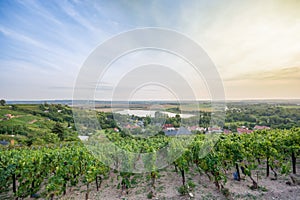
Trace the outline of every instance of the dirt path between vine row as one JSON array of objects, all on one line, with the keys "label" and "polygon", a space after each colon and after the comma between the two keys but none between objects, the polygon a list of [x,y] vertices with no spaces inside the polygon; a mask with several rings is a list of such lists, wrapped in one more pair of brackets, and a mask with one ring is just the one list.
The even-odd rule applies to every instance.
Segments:
[{"label": "dirt path between vine row", "polygon": [[[263,168],[253,172],[259,176],[258,183],[260,188],[256,190],[251,190],[249,187],[252,183],[250,179],[246,178],[240,181],[234,181],[231,172],[227,174],[228,178],[225,188],[228,188],[230,195],[226,198],[216,187],[212,181],[205,175],[200,175],[196,172],[189,172],[187,175],[187,181],[193,181],[196,185],[195,189],[192,193],[195,199],[199,200],[203,199],[210,200],[215,199],[219,200],[232,199],[244,199],[279,200],[300,200],[300,186],[291,186],[286,184],[286,182],[291,180],[289,176],[283,176],[279,175],[278,180],[271,180],[273,176],[271,173],[269,178],[265,178],[265,172]],[[96,187],[94,183],[90,186],[91,191],[89,194],[89,199],[110,200],[135,200],[148,199],[147,196],[150,190],[149,184],[150,182],[146,175],[138,174],[133,177],[135,184],[129,189],[129,193],[121,195],[121,188],[117,185],[121,182],[121,178],[118,179],[117,174],[112,173],[108,179],[103,181],[100,190],[96,192]],[[160,176],[157,180],[156,185],[156,196],[152,199],[167,200],[179,200],[192,199],[188,196],[181,196],[176,189],[181,186],[181,176],[170,167],[160,172]],[[81,186],[83,187],[74,188],[70,191],[61,199],[66,200],[72,199],[77,200],[81,200],[85,199],[86,190],[86,186]],[[254,174],[254,179],[258,178]]]}]

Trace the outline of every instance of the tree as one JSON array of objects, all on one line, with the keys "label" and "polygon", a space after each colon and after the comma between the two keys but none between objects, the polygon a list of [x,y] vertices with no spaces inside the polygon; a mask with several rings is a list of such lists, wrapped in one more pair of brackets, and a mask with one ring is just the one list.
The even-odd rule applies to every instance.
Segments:
[{"label": "tree", "polygon": [[17,105],[13,104],[12,106],[11,104],[11,109],[13,110],[17,110]]},{"label": "tree", "polygon": [[64,128],[62,124],[58,122],[57,122],[52,129],[52,132],[56,134],[58,134],[56,135],[60,138],[61,142],[64,138]]},{"label": "tree", "polygon": [[58,135],[54,134],[55,133],[50,133],[46,132],[42,139],[48,143],[55,143],[59,141],[59,139]]},{"label": "tree", "polygon": [[5,106],[6,102],[4,99],[1,99],[0,101],[0,105],[3,106]]}]

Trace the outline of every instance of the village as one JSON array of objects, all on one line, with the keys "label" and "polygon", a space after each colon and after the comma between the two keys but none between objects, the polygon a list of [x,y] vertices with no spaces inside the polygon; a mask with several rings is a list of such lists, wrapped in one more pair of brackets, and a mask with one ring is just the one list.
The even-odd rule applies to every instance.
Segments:
[{"label": "village", "polygon": [[[170,123],[161,125],[162,124],[157,123],[156,126],[161,126],[162,131],[167,135],[176,135],[180,129],[180,133],[183,134],[199,133],[222,133],[226,134],[235,133],[235,132],[230,130],[219,127],[203,127],[195,125],[194,126],[178,127],[177,125],[177,127]],[[236,128],[236,133],[241,134],[249,134],[257,130],[268,130],[272,129],[268,126],[258,125],[256,125],[252,128],[250,128],[245,126],[241,126]],[[131,122],[127,124],[122,126],[125,129],[133,130],[138,129],[142,130],[145,128],[143,120],[131,120]],[[114,128],[115,133],[120,131],[118,128]]]}]

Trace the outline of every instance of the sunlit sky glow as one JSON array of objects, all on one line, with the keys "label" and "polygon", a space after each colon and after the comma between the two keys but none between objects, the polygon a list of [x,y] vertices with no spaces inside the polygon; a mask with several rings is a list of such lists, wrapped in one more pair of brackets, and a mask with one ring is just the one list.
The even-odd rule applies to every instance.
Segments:
[{"label": "sunlit sky glow", "polygon": [[[1,0],[0,5],[0,98],[11,100],[50,99],[72,99],[74,83],[81,66],[92,50],[104,41],[119,33],[136,28],[151,27],[160,27],[175,30],[188,36],[201,45],[212,59],[217,67],[223,82],[227,99],[279,99],[300,98],[300,0],[258,0],[244,1],[236,0],[212,1],[208,0],[186,1],[77,1],[56,0],[52,1],[21,1]],[[182,67],[182,74],[186,69]]]}]

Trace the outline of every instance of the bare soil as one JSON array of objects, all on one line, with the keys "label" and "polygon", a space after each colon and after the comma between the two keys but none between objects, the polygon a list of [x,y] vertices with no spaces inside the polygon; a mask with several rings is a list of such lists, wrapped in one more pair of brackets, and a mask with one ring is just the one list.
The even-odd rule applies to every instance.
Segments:
[{"label": "bare soil", "polygon": [[[244,199],[273,200],[277,199],[284,200],[300,200],[300,186],[290,185],[286,184],[287,181],[291,181],[290,176],[279,175],[277,180],[271,180],[274,176],[270,173],[270,177],[265,177],[265,171],[262,169],[253,172],[255,180],[258,174],[258,182],[259,188],[255,190],[250,189],[252,182],[248,177],[244,177],[240,182],[233,179],[232,172],[227,172],[228,179],[225,186],[229,191],[229,195],[225,196],[221,191],[217,189],[213,182],[204,174],[200,175],[196,172],[190,171],[187,175],[187,181],[192,181],[196,186],[192,192],[193,198],[188,195],[183,196],[179,194],[178,189],[182,184],[180,174],[176,173],[172,167],[166,169],[161,171],[159,177],[156,182],[155,195],[152,199],[167,200],[174,200],[197,199],[210,200],[214,199],[218,200],[233,199]],[[96,187],[94,183],[90,186],[89,199],[110,200],[135,200],[148,199],[147,196],[151,190],[150,185],[150,180],[148,179],[146,174],[135,174],[131,179],[133,183],[127,194],[122,192],[119,186],[118,186],[121,181],[120,177],[118,178],[117,174],[111,173],[108,179],[104,180],[99,191],[96,191]],[[74,188],[70,191],[68,191],[67,195],[61,198],[62,199],[66,200],[70,199],[79,200],[85,199],[86,195],[86,186],[81,186],[83,187]]]}]

